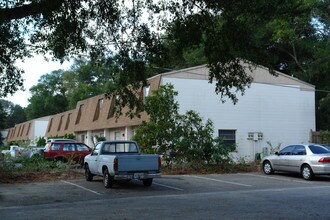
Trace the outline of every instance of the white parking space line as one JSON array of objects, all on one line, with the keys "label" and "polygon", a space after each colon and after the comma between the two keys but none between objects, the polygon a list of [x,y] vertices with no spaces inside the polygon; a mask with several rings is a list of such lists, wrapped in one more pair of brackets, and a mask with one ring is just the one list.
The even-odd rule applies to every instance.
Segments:
[{"label": "white parking space line", "polygon": [[64,181],[64,183],[72,185],[85,190],[93,193],[98,195],[102,195],[102,194],[97,192],[84,187],[77,184],[72,183],[67,181],[62,180],[63,183]]},{"label": "white parking space line", "polygon": [[168,188],[180,191],[184,190],[179,188],[178,188],[166,185],[157,183],[152,183],[155,185],[156,185]]},{"label": "white parking space line", "polygon": [[251,187],[252,185],[243,184],[235,182],[227,181],[216,179],[204,177],[191,175],[185,175],[185,176],[201,179],[208,180],[218,182],[230,184],[235,185],[243,186],[247,187]]},{"label": "white parking space line", "polygon": [[284,178],[269,176],[262,175],[252,174],[238,173],[238,175],[250,176],[264,178],[277,180],[282,181],[296,182],[300,183],[309,184],[314,184],[311,182],[307,181],[303,180],[305,181],[296,180],[292,179]]}]

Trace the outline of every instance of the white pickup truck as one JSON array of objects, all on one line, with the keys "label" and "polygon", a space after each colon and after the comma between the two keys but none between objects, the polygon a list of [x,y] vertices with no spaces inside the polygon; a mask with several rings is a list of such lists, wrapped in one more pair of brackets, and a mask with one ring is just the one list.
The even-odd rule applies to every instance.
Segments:
[{"label": "white pickup truck", "polygon": [[104,141],[98,143],[91,153],[84,158],[85,175],[86,181],[92,181],[94,175],[103,176],[103,183],[106,188],[111,188],[115,180],[128,180],[137,179],[142,181],[145,186],[151,186],[152,184],[153,178],[161,177],[160,167],[161,169],[161,160],[159,155],[151,154],[140,154],[138,144],[133,141]]}]

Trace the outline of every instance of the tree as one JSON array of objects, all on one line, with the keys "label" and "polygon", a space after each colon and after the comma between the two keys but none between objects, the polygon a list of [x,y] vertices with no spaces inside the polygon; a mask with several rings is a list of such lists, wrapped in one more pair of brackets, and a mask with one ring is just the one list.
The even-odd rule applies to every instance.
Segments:
[{"label": "tree", "polygon": [[321,99],[320,100],[318,107],[316,110],[317,114],[318,112],[317,117],[318,127],[323,128],[321,129],[330,131],[330,94],[327,95],[327,96]]},{"label": "tree", "polygon": [[[328,0],[302,0],[283,1],[279,0],[269,1],[264,0],[210,1],[203,0],[169,1],[136,0],[132,1],[100,0],[91,1],[83,0],[40,0],[36,1],[24,0],[20,1],[8,0],[0,4],[0,25],[1,30],[0,45],[7,49],[0,50],[1,83],[0,88],[0,96],[15,92],[22,85],[21,70],[14,65],[15,60],[30,56],[34,53],[51,53],[54,59],[64,60],[72,55],[86,55],[96,63],[105,63],[108,57],[114,54],[119,56],[118,63],[120,67],[119,76],[108,90],[113,95],[122,95],[124,102],[139,102],[134,98],[124,96],[131,90],[123,89],[130,85],[133,89],[145,85],[149,67],[171,67],[175,60],[170,58],[173,50],[184,62],[189,54],[197,54],[205,59],[210,69],[209,76],[211,81],[216,81],[215,92],[224,97],[228,97],[237,102],[236,92],[244,93],[245,89],[251,82],[251,78],[246,75],[242,61],[249,63],[252,69],[256,63],[268,67],[272,73],[274,69],[294,72],[298,75],[306,72],[313,60],[313,47],[319,42],[329,38]],[[173,41],[177,47],[168,48],[166,43]],[[313,24],[312,19],[319,25]],[[180,65],[186,65],[183,61]]]},{"label": "tree", "polygon": [[78,101],[98,95],[103,94],[107,92],[110,85],[112,84],[114,76],[116,73],[116,69],[120,68],[116,64],[114,58],[109,58],[106,64],[96,64],[82,59],[76,60],[74,64],[69,71],[62,72],[63,81],[63,85],[66,89],[66,96],[68,100],[69,109],[75,108]]},{"label": "tree", "polygon": [[7,127],[6,122],[6,118],[7,116],[5,111],[0,101],[0,146],[3,146],[3,140],[4,138],[2,136],[1,130],[5,129]]},{"label": "tree", "polygon": [[2,99],[0,99],[0,104],[2,104],[3,108],[6,113],[6,117],[3,119],[7,122],[4,124],[6,124],[5,128],[10,128],[15,126],[15,125],[26,121],[26,116],[24,108],[19,105],[15,105],[15,104],[9,101]]},{"label": "tree", "polygon": [[10,128],[15,126],[15,125],[26,121],[27,118],[26,117],[25,109],[19,105],[13,105],[10,112],[9,113],[7,119],[7,127]]},{"label": "tree", "polygon": [[6,113],[5,109],[4,109],[2,104],[1,103],[0,101],[0,130],[5,129],[7,125],[6,122],[7,113]]},{"label": "tree", "polygon": [[175,147],[179,152],[180,157],[183,158],[183,161],[190,162],[198,162],[203,164],[204,162],[211,163],[214,152],[213,126],[213,123],[209,118],[204,125],[203,120],[197,112],[190,110],[183,115],[179,115],[179,123],[177,126],[177,130],[181,137],[175,141]]},{"label": "tree", "polygon": [[36,146],[45,146],[46,145],[46,141],[44,137],[39,137],[38,139],[37,137]]},{"label": "tree", "polygon": [[48,74],[41,76],[37,85],[33,86],[30,90],[31,94],[31,98],[29,100],[29,104],[26,109],[27,117],[29,120],[41,117],[59,113],[66,111],[68,104],[66,96],[66,90],[64,86],[63,87],[63,82],[62,71],[58,70]]},{"label": "tree", "polygon": [[0,131],[0,147],[2,147],[4,145],[3,141],[4,139],[2,133]]},{"label": "tree", "polygon": [[173,85],[164,85],[166,86],[161,86],[158,90],[154,91],[152,96],[147,96],[145,102],[145,109],[148,114],[150,118],[149,122],[143,122],[143,124],[138,127],[133,138],[133,139],[138,141],[141,146],[143,146],[142,151],[150,153],[154,151],[152,147],[157,148],[157,152],[163,154],[165,160],[169,161],[169,157],[174,157],[175,148],[173,140],[175,140],[178,134],[176,131],[176,126],[179,106],[177,101],[173,98],[177,95],[177,92],[173,90]]},{"label": "tree", "polygon": [[122,80],[119,76],[120,68],[116,62],[116,57],[108,58],[107,65],[94,63],[83,59],[75,60],[75,62],[70,69],[65,71],[61,70],[54,71],[49,74],[42,75],[38,84],[30,89],[31,95],[27,109],[28,118],[31,119],[66,111],[75,108],[78,101],[83,100],[98,95],[103,94],[108,92],[109,88],[111,88],[116,80]]}]

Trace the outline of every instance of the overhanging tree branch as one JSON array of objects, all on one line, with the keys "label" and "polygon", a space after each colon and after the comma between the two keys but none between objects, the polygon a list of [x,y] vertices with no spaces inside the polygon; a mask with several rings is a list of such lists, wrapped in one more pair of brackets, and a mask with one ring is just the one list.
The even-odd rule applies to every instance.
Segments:
[{"label": "overhanging tree branch", "polygon": [[0,24],[3,23],[13,20],[24,18],[28,16],[31,16],[45,13],[46,12],[51,12],[57,10],[62,4],[65,0],[44,0],[39,2],[28,4],[30,5],[25,5],[17,7],[11,8],[4,8],[0,9]]}]

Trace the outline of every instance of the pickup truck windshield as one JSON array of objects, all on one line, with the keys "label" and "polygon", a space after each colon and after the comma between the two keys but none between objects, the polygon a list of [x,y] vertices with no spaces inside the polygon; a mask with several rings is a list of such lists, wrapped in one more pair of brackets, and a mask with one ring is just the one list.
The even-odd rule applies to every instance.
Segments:
[{"label": "pickup truck windshield", "polygon": [[135,143],[122,143],[118,142],[120,143],[105,143],[105,144],[102,150],[102,154],[120,153],[138,153],[138,149]]}]

